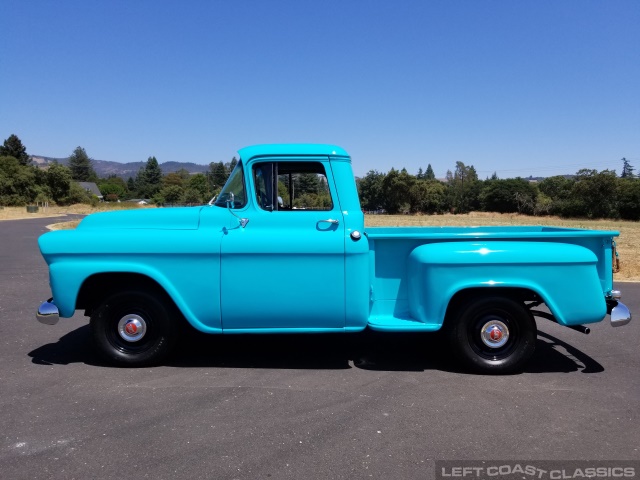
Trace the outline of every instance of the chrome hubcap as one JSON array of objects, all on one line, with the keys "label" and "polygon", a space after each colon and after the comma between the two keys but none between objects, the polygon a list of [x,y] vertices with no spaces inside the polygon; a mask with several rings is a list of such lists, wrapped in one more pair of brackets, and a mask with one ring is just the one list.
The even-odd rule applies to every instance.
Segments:
[{"label": "chrome hubcap", "polygon": [[499,348],[503,346],[507,343],[509,336],[509,331],[507,326],[503,322],[496,320],[492,320],[486,323],[485,323],[481,330],[481,339],[485,345],[491,348]]},{"label": "chrome hubcap", "polygon": [[136,342],[143,338],[146,332],[146,322],[139,315],[127,315],[120,320],[118,324],[118,333],[125,341],[132,342]]}]

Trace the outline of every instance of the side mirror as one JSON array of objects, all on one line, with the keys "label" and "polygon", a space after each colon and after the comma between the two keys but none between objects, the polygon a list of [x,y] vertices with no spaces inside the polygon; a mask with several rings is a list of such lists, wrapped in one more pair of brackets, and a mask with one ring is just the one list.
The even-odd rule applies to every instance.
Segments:
[{"label": "side mirror", "polygon": [[242,218],[235,214],[232,210],[235,206],[235,197],[232,192],[228,192],[221,195],[219,201],[226,203],[230,213],[238,219],[240,224],[242,228],[245,228],[250,219],[246,218]]},{"label": "side mirror", "polygon": [[234,206],[234,200],[235,202],[234,194],[231,192],[226,192],[228,193],[221,194],[217,200],[219,202],[226,203],[228,208],[233,208]]}]

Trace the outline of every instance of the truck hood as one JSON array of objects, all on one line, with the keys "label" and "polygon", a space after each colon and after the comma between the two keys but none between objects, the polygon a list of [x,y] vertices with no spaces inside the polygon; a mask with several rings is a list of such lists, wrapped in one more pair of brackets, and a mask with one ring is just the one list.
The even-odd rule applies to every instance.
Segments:
[{"label": "truck hood", "polygon": [[[42,254],[50,266],[60,255],[81,255],[96,254],[106,259],[108,255],[177,254],[204,252],[219,252],[219,244],[211,239],[222,236],[225,225],[239,222],[226,209],[207,207],[185,207],[183,208],[165,208],[109,212],[93,214],[85,218],[76,229],[52,231],[39,236],[38,243]],[[212,235],[199,235],[199,229],[208,229]],[[206,219],[201,218],[203,211],[207,212]]]},{"label": "truck hood", "polygon": [[115,212],[108,212],[92,214],[82,220],[77,229],[81,230],[96,229],[147,229],[170,230],[194,230],[198,229],[200,216],[200,212],[203,207],[184,207],[180,208],[165,208],[149,209],[127,210]]}]

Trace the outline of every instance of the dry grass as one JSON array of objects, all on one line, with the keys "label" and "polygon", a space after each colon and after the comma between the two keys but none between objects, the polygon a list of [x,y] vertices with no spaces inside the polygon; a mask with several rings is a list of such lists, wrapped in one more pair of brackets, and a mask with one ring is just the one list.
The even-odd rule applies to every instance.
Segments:
[{"label": "dry grass", "polygon": [[365,226],[464,226],[499,225],[510,226],[536,225],[603,230],[615,230],[620,232],[620,236],[616,240],[621,261],[621,271],[613,275],[615,281],[640,281],[640,222],[634,222],[614,220],[589,220],[581,219],[575,220],[556,217],[533,217],[515,214],[505,214],[478,212],[462,215],[365,215]]},{"label": "dry grass", "polygon": [[5,220],[12,220],[32,218],[43,218],[61,216],[72,214],[89,214],[98,212],[144,208],[154,208],[156,207],[138,205],[134,203],[101,203],[94,207],[84,204],[79,204],[63,207],[59,206],[39,207],[38,213],[27,213],[26,207],[4,207],[0,208],[0,221]]},{"label": "dry grass", "polygon": [[50,230],[62,230],[75,229],[78,225],[80,222],[80,220],[73,220],[75,221],[64,222],[52,224],[47,226]]}]

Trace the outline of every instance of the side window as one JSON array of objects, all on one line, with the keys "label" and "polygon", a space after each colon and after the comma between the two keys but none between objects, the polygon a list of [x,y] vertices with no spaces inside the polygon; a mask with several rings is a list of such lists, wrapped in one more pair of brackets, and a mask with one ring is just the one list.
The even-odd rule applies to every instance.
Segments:
[{"label": "side window", "polygon": [[269,211],[301,211],[305,210],[320,211],[333,210],[333,204],[324,167],[320,162],[282,162],[254,164],[253,170],[256,200],[259,207]]}]

